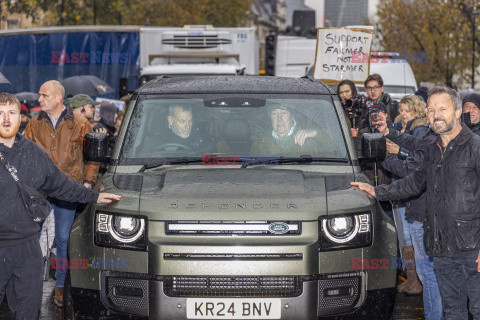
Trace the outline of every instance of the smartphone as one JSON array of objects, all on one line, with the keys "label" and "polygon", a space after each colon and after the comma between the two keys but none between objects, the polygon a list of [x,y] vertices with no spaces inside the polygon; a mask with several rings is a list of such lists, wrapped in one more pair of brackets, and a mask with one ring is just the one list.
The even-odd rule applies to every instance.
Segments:
[{"label": "smartphone", "polygon": [[100,116],[100,107],[99,105],[95,107],[94,120],[94,121],[98,121],[96,122],[100,121],[101,117]]},{"label": "smartphone", "polygon": [[370,127],[372,127],[372,128],[377,126],[377,123],[380,119],[379,115],[379,111],[371,111],[370,114]]}]

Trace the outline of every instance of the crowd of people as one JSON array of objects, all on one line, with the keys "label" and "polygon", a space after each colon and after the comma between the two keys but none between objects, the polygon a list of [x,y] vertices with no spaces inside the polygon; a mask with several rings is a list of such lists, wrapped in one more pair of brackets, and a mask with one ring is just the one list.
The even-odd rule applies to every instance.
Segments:
[{"label": "crowd of people", "polygon": [[468,319],[468,310],[475,319],[480,319],[480,217],[478,205],[480,201],[480,125],[480,94],[473,92],[464,97],[463,102],[455,90],[445,87],[433,87],[427,92],[423,89],[412,95],[405,95],[396,106],[385,91],[380,75],[370,75],[364,83],[368,97],[359,96],[353,82],[345,80],[338,85],[337,94],[350,120],[352,137],[358,147],[361,143],[361,135],[366,132],[376,132],[385,134],[387,155],[384,161],[378,164],[378,175],[386,178],[375,180],[367,166],[364,171],[374,184],[351,182],[352,186],[373,198],[377,198],[388,214],[392,203],[400,215],[391,216],[401,237],[399,243],[406,271],[407,280],[396,289],[409,294],[423,294],[425,319]]},{"label": "crowd of people", "polygon": [[[361,157],[361,136],[368,132],[377,132],[386,136],[386,160],[374,165],[362,162],[363,170],[374,184],[352,182],[353,187],[379,200],[385,212],[393,218],[400,234],[400,249],[404,262],[406,281],[398,286],[398,290],[407,294],[423,294],[425,319],[467,319],[467,302],[474,319],[480,319],[480,218],[478,206],[480,196],[480,94],[470,93],[462,101],[455,90],[444,87],[433,87],[427,92],[419,90],[416,95],[407,95],[397,102],[386,93],[382,77],[373,73],[363,82],[367,96],[360,96],[353,81],[345,80],[338,85],[337,93],[349,120],[357,154]],[[44,83],[39,90],[40,113],[31,118],[31,105],[21,103],[11,94],[0,92],[0,189],[3,195],[0,199],[0,206],[4,212],[0,226],[0,302],[6,292],[9,305],[16,319],[38,319],[42,293],[42,253],[38,239],[43,225],[29,218],[21,196],[21,186],[11,187],[16,184],[15,176],[47,195],[53,212],[56,256],[66,262],[69,231],[82,203],[107,203],[121,199],[117,195],[96,192],[92,189],[98,177],[106,168],[97,163],[83,161],[83,139],[88,132],[99,132],[107,135],[112,149],[124,114],[114,104],[96,102],[89,95],[81,94],[65,99],[65,92],[60,82],[52,80]],[[318,138],[325,144],[333,144],[320,128],[302,126],[288,106],[272,105],[267,109],[273,130],[259,137],[250,148],[254,154],[273,155],[289,150],[291,154],[315,153]],[[212,147],[198,135],[192,135],[193,117],[191,107],[180,105],[171,105],[167,119],[168,129],[164,135],[169,143],[188,144],[202,152]],[[55,272],[54,304],[63,305],[63,291],[66,269],[58,266]],[[224,149],[228,146],[219,142]]]}]

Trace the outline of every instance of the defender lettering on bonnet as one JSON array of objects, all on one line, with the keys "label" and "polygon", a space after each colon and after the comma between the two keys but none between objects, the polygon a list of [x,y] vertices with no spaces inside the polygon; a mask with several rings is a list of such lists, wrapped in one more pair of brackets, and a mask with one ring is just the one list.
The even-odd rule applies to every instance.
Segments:
[{"label": "defender lettering on bonnet", "polygon": [[[232,209],[232,208],[239,209],[246,209],[250,207],[254,209],[260,209],[264,208],[263,204],[259,203],[253,203],[252,205],[248,205],[244,203],[236,203],[235,205],[231,205],[224,203],[220,203],[219,205],[203,204],[198,204],[189,203],[185,205],[185,209],[203,208],[203,209],[207,208]],[[297,204],[293,203],[289,203],[285,205],[287,209],[297,209]],[[276,203],[270,203],[270,209],[280,209],[280,204]],[[167,206],[171,209],[177,209],[181,207],[176,203],[172,203]]]}]

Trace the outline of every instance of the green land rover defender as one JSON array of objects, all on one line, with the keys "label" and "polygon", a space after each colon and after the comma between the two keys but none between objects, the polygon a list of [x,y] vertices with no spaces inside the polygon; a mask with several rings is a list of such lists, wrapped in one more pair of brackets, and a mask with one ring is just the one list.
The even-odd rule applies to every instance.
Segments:
[{"label": "green land rover defender", "polygon": [[[85,141],[85,155],[88,160],[109,162],[109,167],[101,182],[106,192],[122,195],[121,201],[108,205],[90,205],[75,221],[71,229],[69,244],[69,267],[65,288],[64,315],[69,319],[137,318],[142,319],[321,319],[325,318],[372,319],[391,319],[395,297],[397,241],[394,223],[382,210],[378,203],[350,187],[350,181],[368,181],[358,165],[360,160],[355,152],[346,116],[333,90],[321,82],[308,79],[244,76],[210,76],[165,78],[154,79],[136,90],[130,101],[111,157],[105,158],[106,141],[102,134],[89,134]],[[382,138],[373,136],[370,160],[379,160]]]}]

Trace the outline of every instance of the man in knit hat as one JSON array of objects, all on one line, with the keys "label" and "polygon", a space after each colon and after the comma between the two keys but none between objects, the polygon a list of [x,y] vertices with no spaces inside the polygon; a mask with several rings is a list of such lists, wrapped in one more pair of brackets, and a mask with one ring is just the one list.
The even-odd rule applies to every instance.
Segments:
[{"label": "man in knit hat", "polygon": [[95,101],[91,99],[91,97],[85,94],[78,94],[70,99],[70,105],[73,109],[75,114],[81,115],[85,117],[93,127],[96,125],[94,118],[95,112],[95,106],[100,104],[100,102]]},{"label": "man in knit hat", "polygon": [[470,128],[475,134],[480,135],[480,94],[476,93],[473,93],[466,95],[462,102],[463,108],[462,113],[470,113],[470,124],[471,122]]},{"label": "man in knit hat", "polygon": [[23,135],[25,129],[27,125],[29,120],[30,120],[30,116],[29,109],[25,103],[21,103],[21,113],[20,111],[21,119],[21,124],[18,132]]}]

